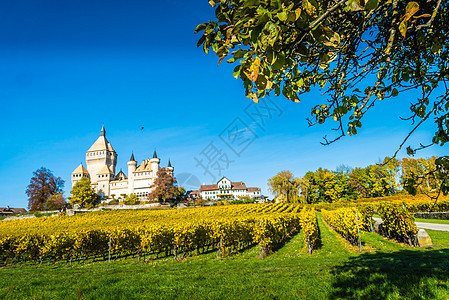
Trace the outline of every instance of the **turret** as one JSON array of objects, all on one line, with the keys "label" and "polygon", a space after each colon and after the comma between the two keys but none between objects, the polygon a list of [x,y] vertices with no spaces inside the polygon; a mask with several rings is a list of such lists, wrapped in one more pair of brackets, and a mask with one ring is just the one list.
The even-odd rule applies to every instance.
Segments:
[{"label": "turret", "polygon": [[89,178],[89,174],[88,171],[81,163],[72,173],[71,184],[72,182],[72,187],[83,177]]},{"label": "turret", "polygon": [[156,150],[154,150],[153,158],[151,160],[150,158],[151,170],[154,173],[152,174],[157,174],[157,172],[159,169],[159,167],[160,159],[157,157]]},{"label": "turret", "polygon": [[87,169],[90,175],[91,182],[96,182],[101,178],[96,175],[100,172],[104,165],[107,165],[114,174],[117,162],[117,155],[115,151],[112,146],[106,138],[106,134],[104,126],[102,126],[99,138],[95,142],[89,149],[86,153],[86,161]]},{"label": "turret", "polygon": [[169,158],[168,165],[166,168],[166,169],[171,176],[173,176],[173,174],[174,168],[172,167],[170,159]]},{"label": "turret", "polygon": [[137,163],[137,162],[134,157],[133,152],[132,155],[130,159],[127,163],[128,167],[128,194],[130,194],[134,193],[134,172],[136,171]]}]

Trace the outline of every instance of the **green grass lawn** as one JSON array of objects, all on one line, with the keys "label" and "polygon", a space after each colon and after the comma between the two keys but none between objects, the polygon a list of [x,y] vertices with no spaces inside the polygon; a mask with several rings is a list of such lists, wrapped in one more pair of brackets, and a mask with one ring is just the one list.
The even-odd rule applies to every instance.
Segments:
[{"label": "green grass lawn", "polygon": [[418,222],[434,223],[445,224],[449,224],[449,220],[432,219],[415,218],[415,221]]},{"label": "green grass lawn", "polygon": [[140,264],[131,259],[122,262],[64,265],[20,266],[0,268],[0,299],[266,299],[445,299],[449,299],[449,234],[437,231],[428,230],[435,245],[427,248],[411,248],[383,238],[373,233],[364,233],[362,237],[364,252],[358,253],[357,248],[350,245],[338,235],[332,231],[319,219],[322,242],[322,246],[310,256],[306,251],[301,233],[295,236],[283,247],[263,260],[258,259],[258,246],[228,257],[216,259],[216,252],[188,258],[178,263],[172,258],[162,259]]}]

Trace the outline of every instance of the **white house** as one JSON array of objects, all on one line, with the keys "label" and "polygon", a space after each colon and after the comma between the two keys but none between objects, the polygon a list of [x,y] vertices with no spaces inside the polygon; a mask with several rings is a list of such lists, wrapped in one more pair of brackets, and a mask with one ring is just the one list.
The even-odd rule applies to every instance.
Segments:
[{"label": "white house", "polygon": [[[73,171],[71,179],[72,187],[83,177],[89,178],[92,186],[98,194],[105,198],[119,197],[122,195],[136,194],[141,200],[146,199],[152,190],[151,188],[157,176],[157,172],[160,168],[160,161],[155,150],[152,158],[143,160],[139,167],[137,162],[134,158],[134,154],[132,154],[130,159],[127,163],[128,167],[128,177],[122,170],[116,174],[117,154],[107,139],[105,130],[103,126],[99,137],[86,153],[86,168],[81,164]],[[169,159],[168,164],[164,169],[172,176],[174,170]]]},{"label": "white house", "polygon": [[245,182],[231,182],[227,177],[223,177],[216,184],[208,185],[202,185],[198,191],[198,195],[203,199],[212,200],[235,200],[245,198],[254,198],[258,199],[263,197],[261,194],[260,188],[256,187],[246,187]]}]

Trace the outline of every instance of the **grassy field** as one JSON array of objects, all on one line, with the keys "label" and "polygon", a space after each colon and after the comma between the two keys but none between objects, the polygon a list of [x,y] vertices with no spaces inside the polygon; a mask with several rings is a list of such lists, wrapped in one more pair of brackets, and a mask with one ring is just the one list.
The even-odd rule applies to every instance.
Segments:
[{"label": "grassy field", "polygon": [[263,261],[257,258],[259,249],[255,247],[229,257],[217,259],[215,252],[188,258],[180,262],[170,258],[141,263],[131,259],[122,262],[64,265],[20,266],[0,268],[0,299],[256,299],[336,299],[340,298],[365,299],[449,299],[449,237],[447,233],[429,230],[435,246],[427,248],[411,248],[383,238],[371,233],[365,233],[362,238],[364,252],[359,254],[356,247],[350,245],[338,235],[332,231],[319,219],[322,241],[322,247],[311,256],[306,253],[301,232],[295,236],[283,247]]},{"label": "grassy field", "polygon": [[418,222],[434,223],[443,224],[449,224],[449,220],[432,219],[415,218],[415,221]]}]

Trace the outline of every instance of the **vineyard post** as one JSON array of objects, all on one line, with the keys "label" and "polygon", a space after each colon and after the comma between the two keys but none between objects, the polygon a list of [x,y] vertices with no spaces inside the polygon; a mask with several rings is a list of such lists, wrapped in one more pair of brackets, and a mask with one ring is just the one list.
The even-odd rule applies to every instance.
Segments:
[{"label": "vineyard post", "polygon": [[30,240],[30,236],[27,241],[26,248],[22,256],[21,262],[20,264],[21,266],[24,259],[28,246]]},{"label": "vineyard post", "polygon": [[222,236],[220,236],[219,248],[217,252],[217,259],[219,259],[220,253],[222,250],[223,241],[222,240]]},{"label": "vineyard post", "polygon": [[312,253],[312,244],[311,244],[309,232],[305,232],[306,235],[307,233],[307,243],[309,255],[313,254]]},{"label": "vineyard post", "polygon": [[[264,246],[263,238],[263,234],[261,233],[260,239],[261,247],[259,251],[259,259],[265,259],[266,257],[266,250]],[[262,227],[262,223],[260,219],[259,221],[259,224],[260,228]]]},{"label": "vineyard post", "polygon": [[83,250],[81,249],[79,260],[78,264],[80,264],[83,253]]},{"label": "vineyard post", "polygon": [[362,252],[361,240],[360,233],[359,225],[358,216],[357,210],[355,211],[356,213],[356,221],[357,225],[358,237],[358,241],[360,252]]},{"label": "vineyard post", "polygon": [[108,263],[110,263],[111,253],[111,237],[109,237],[108,252]]}]

